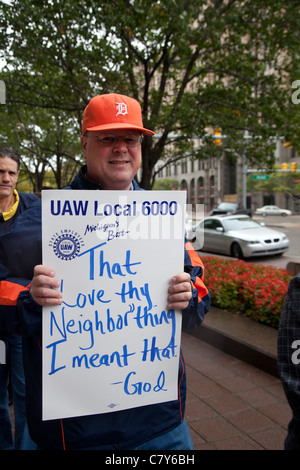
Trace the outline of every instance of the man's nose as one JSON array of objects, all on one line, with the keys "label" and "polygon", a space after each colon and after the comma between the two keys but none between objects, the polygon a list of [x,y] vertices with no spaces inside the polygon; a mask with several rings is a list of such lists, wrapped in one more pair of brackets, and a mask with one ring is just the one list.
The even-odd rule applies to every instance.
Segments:
[{"label": "man's nose", "polygon": [[10,181],[10,177],[9,172],[4,172],[3,171],[2,176],[3,181]]},{"label": "man's nose", "polygon": [[120,148],[123,149],[127,150],[127,146],[124,140],[124,138],[125,137],[121,136],[119,137],[118,138],[116,142],[115,141],[114,147],[120,149]]}]

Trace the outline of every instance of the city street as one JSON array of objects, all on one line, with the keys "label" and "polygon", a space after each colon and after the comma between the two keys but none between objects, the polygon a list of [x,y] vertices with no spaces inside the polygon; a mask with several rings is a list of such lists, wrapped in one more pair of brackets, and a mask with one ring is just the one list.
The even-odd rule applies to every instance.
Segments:
[{"label": "city street", "polygon": [[259,259],[258,258],[249,260],[249,262],[254,262],[266,265],[271,265],[283,268],[286,268],[289,262],[293,262],[300,263],[300,245],[299,241],[300,229],[300,215],[294,215],[292,216],[283,217],[281,216],[266,216],[268,217],[255,216],[253,217],[256,221],[264,223],[267,226],[276,230],[281,231],[286,234],[290,241],[290,246],[287,252],[280,256],[272,256],[266,257]]},{"label": "city street", "polygon": [[[300,243],[299,239],[300,233],[300,215],[294,215],[285,217],[279,216],[271,216],[263,217],[254,215],[253,219],[260,223],[264,223],[266,226],[275,230],[281,231],[287,235],[290,241],[290,246],[287,252],[280,256],[270,256],[247,259],[246,261],[250,263],[257,263],[265,265],[270,265],[282,268],[286,268],[289,262],[293,262],[300,263]],[[199,255],[214,255],[219,257],[223,257],[223,255],[209,253],[202,251],[198,251]],[[206,214],[207,217],[210,214]]]}]

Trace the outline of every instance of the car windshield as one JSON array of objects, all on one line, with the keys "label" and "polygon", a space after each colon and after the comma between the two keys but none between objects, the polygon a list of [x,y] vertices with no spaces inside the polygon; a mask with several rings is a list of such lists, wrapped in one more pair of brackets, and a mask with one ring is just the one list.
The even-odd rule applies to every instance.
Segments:
[{"label": "car windshield", "polygon": [[261,225],[256,222],[250,218],[237,218],[225,220],[222,221],[224,226],[227,231],[230,230],[237,230],[252,229],[261,228]]},{"label": "car windshield", "polygon": [[217,208],[217,209],[224,210],[235,210],[237,208],[237,204],[233,203],[229,203],[223,202],[225,203],[220,203]]}]

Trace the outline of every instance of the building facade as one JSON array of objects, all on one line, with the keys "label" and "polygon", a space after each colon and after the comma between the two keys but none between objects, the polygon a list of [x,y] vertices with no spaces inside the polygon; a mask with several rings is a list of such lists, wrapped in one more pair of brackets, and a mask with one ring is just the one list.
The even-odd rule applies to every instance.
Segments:
[{"label": "building facade", "polygon": [[[189,157],[185,157],[181,161],[163,168],[163,162],[157,164],[158,175],[156,181],[167,179],[177,181],[179,189],[187,191],[187,204],[204,204],[204,208],[205,212],[209,212],[222,201],[232,202],[236,202],[243,205],[255,212],[256,208],[269,204],[275,204],[282,208],[291,210],[296,213],[300,213],[300,199],[288,192],[264,193],[253,190],[250,192],[245,184],[244,173],[248,174],[255,173],[253,168],[246,168],[242,157],[238,158],[236,163],[227,158],[219,158],[215,157],[204,160],[195,160]],[[287,148],[279,141],[276,147],[276,164],[280,166],[285,163],[290,167],[292,162],[296,162],[298,170],[300,167],[300,158],[291,148]]]}]

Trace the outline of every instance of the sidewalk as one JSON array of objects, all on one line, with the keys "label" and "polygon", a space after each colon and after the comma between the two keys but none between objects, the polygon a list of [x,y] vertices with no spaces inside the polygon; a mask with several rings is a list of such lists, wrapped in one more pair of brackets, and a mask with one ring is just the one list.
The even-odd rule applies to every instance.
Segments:
[{"label": "sidewalk", "polygon": [[276,351],[277,331],[264,325],[260,325],[246,318],[236,317],[231,313],[212,308],[200,328],[182,334],[182,348],[186,365],[187,377],[187,389],[186,418],[193,440],[195,450],[282,450],[288,423],[291,418],[291,411],[284,394],[280,380],[277,375],[276,360]]},{"label": "sidewalk", "polygon": [[277,331],[246,318],[238,317],[228,312],[212,307],[201,326],[197,329],[182,333],[182,347],[187,373],[187,396],[185,417],[191,433],[195,450],[283,450],[283,443],[287,433],[287,425],[291,418],[291,411],[284,394],[280,380],[277,375],[276,360],[276,351]]}]

